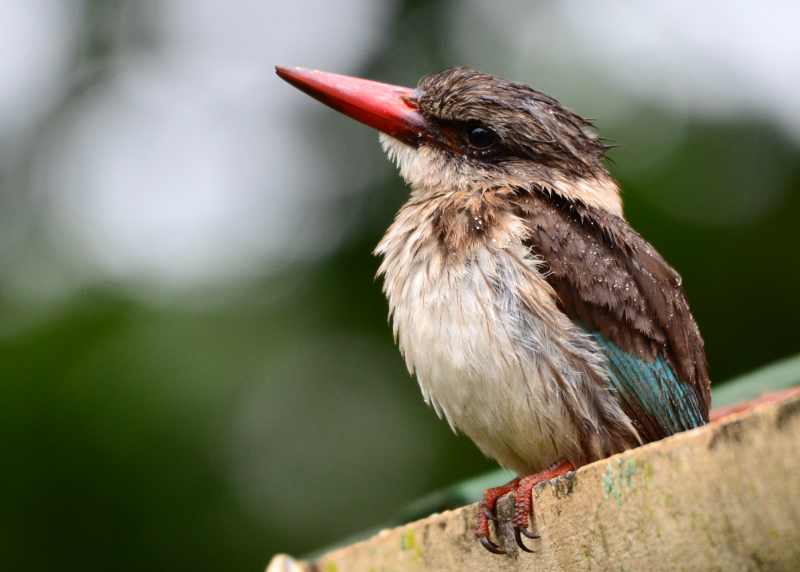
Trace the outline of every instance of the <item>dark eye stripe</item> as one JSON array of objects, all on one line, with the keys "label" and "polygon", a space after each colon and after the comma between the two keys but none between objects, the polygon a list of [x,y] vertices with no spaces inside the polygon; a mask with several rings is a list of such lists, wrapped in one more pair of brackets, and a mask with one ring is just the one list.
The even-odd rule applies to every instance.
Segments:
[{"label": "dark eye stripe", "polygon": [[495,131],[480,122],[473,120],[466,121],[446,120],[429,117],[428,120],[435,125],[437,130],[436,143],[450,152],[487,162],[496,162],[511,154]]}]

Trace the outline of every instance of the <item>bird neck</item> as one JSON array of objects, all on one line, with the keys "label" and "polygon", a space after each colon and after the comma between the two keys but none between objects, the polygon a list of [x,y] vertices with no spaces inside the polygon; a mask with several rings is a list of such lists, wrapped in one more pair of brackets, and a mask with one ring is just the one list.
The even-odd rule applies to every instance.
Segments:
[{"label": "bird neck", "polygon": [[569,178],[556,176],[533,185],[550,192],[568,201],[582,203],[588,207],[598,209],[624,219],[623,207],[619,185],[606,171],[590,176],[591,177]]},{"label": "bird neck", "polygon": [[461,268],[482,253],[508,249],[514,245],[521,245],[528,232],[524,221],[515,212],[513,202],[514,189],[500,188],[479,192],[464,190],[433,192],[429,189],[417,189],[401,209],[373,253],[384,258],[378,273],[385,276],[387,293],[403,291],[406,280],[418,269],[424,269],[426,273],[438,274],[449,268]]},{"label": "bird neck", "polygon": [[495,169],[491,169],[460,162],[441,150],[427,146],[413,147],[382,133],[380,139],[385,151],[390,159],[397,164],[402,177],[412,188],[412,202],[447,197],[456,202],[471,203],[475,197],[483,198],[497,194],[502,195],[503,189],[537,189],[573,202],[578,202],[623,218],[622,201],[618,184],[603,167],[582,175],[569,174],[529,161],[510,161]]}]

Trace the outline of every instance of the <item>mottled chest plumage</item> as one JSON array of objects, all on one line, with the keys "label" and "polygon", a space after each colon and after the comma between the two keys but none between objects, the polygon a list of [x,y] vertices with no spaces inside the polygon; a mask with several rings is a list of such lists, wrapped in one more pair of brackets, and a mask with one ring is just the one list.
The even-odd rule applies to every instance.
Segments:
[{"label": "mottled chest plumage", "polygon": [[565,458],[579,464],[638,443],[637,433],[605,385],[605,360],[595,341],[572,322],[557,307],[554,293],[540,272],[541,262],[525,246],[527,230],[523,220],[497,202],[501,197],[484,194],[465,196],[450,195],[411,201],[403,209],[375,252],[384,256],[381,267],[396,337],[411,372],[416,375],[426,401],[452,425],[472,438],[486,454],[520,473],[539,470]]}]

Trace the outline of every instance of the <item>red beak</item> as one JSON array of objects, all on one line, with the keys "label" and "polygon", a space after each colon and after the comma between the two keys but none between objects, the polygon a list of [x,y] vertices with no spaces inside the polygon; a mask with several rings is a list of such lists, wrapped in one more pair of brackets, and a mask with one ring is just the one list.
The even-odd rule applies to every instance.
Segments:
[{"label": "red beak", "polygon": [[415,91],[410,88],[402,87],[354,77],[301,68],[287,68],[276,66],[276,74],[296,87],[323,103],[358,121],[409,144],[416,145],[428,132],[426,121],[417,109],[414,97]]}]

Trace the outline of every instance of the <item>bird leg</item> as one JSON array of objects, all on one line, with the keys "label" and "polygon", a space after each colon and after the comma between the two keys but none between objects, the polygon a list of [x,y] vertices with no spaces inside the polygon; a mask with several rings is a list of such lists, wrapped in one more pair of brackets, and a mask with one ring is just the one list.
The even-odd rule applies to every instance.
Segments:
[{"label": "bird leg", "polygon": [[489,521],[495,519],[494,514],[498,500],[503,496],[508,493],[515,490],[520,480],[521,479],[517,478],[504,485],[487,489],[484,491],[483,498],[479,505],[478,512],[478,520],[475,532],[475,536],[486,549],[491,552],[497,554],[503,554],[506,552],[502,548],[490,539]]},{"label": "bird leg", "polygon": [[[504,485],[488,489],[484,493],[483,499],[479,506],[478,521],[475,533],[481,544],[489,551],[498,554],[506,553],[500,546],[490,539],[489,520],[496,520],[494,515],[498,499],[513,491],[515,502],[515,508],[512,523],[514,528],[516,541],[521,550],[532,552],[523,542],[522,535],[533,540],[540,537],[527,528],[533,509],[532,491],[537,484],[563,475],[575,469],[574,465],[566,460],[552,466],[545,471],[515,479]],[[759,405],[778,402],[800,394],[800,386],[772,392],[756,398],[733,405],[714,409],[710,414],[710,422],[716,422],[733,414],[746,411]]]},{"label": "bird leg", "polygon": [[537,539],[538,535],[528,529],[529,520],[532,516],[533,506],[532,492],[535,486],[541,483],[563,475],[576,469],[570,461],[562,461],[541,472],[526,476],[520,479],[518,485],[514,491],[515,509],[513,520],[516,541],[521,550],[532,552],[522,541],[522,535],[528,538]]},{"label": "bird leg", "polygon": [[476,530],[476,536],[484,547],[491,552],[498,554],[506,553],[503,549],[490,539],[489,521],[494,519],[494,513],[498,499],[509,492],[513,492],[515,503],[513,522],[516,542],[521,549],[527,552],[533,552],[523,543],[522,536],[533,539],[540,537],[527,528],[533,507],[532,492],[537,484],[563,475],[576,468],[571,462],[563,461],[552,466],[547,470],[520,478],[515,479],[503,486],[487,489],[484,493],[484,497],[479,507],[478,522]]}]

